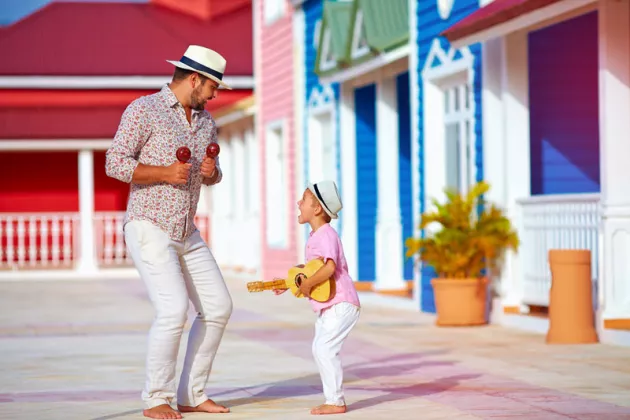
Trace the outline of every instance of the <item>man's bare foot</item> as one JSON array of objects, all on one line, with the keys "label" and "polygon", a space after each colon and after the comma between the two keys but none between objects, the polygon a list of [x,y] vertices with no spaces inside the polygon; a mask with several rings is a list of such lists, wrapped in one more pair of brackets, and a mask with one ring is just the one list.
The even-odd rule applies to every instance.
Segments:
[{"label": "man's bare foot", "polygon": [[221,405],[217,404],[213,400],[208,400],[203,403],[195,407],[186,406],[182,406],[178,404],[178,409],[182,412],[196,412],[219,413],[229,413],[230,409]]},{"label": "man's bare foot", "polygon": [[346,412],[348,408],[344,405],[340,406],[324,404],[311,409],[311,414],[317,415],[334,414],[341,414]]},{"label": "man's bare foot", "polygon": [[174,410],[170,405],[166,404],[162,404],[149,409],[145,409],[142,414],[146,417],[157,419],[182,419],[182,415],[179,412]]}]

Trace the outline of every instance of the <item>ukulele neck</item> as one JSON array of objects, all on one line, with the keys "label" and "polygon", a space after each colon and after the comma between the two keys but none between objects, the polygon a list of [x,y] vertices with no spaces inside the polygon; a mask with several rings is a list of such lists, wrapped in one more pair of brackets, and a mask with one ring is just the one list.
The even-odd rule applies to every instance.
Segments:
[{"label": "ukulele neck", "polygon": [[288,289],[286,282],[284,279],[275,279],[277,280],[263,282],[262,289],[264,290]]}]

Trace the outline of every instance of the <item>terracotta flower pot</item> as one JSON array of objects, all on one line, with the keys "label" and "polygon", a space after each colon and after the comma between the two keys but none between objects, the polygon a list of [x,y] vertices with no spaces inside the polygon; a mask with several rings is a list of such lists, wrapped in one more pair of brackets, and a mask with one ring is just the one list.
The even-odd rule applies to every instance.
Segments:
[{"label": "terracotta flower pot", "polygon": [[451,279],[438,278],[430,280],[434,290],[434,295],[437,313],[436,325],[441,326],[463,326],[482,325],[487,323],[486,311],[487,301],[487,287],[488,281],[486,278],[474,279]]},{"label": "terracotta flower pot", "polygon": [[587,250],[549,250],[549,261],[552,280],[549,295],[549,328],[546,338],[547,343],[565,344],[596,343],[598,339],[595,327],[592,292],[591,252]]}]

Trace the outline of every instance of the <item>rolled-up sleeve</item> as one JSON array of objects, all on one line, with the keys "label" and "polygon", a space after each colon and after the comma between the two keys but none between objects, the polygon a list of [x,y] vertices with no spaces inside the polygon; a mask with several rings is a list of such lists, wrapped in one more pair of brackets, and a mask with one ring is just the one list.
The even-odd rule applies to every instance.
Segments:
[{"label": "rolled-up sleeve", "polygon": [[117,131],[111,146],[106,153],[106,175],[129,184],[132,180],[133,174],[138,164],[138,155],[142,146],[148,138],[151,132],[150,121],[147,117],[145,109],[140,101],[136,100],[127,107],[123,114]]}]

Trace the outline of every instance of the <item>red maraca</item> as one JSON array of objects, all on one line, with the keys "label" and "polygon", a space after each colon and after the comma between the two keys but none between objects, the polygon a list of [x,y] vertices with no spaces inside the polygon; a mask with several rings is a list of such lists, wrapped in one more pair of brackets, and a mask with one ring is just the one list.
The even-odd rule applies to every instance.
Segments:
[{"label": "red maraca", "polygon": [[178,160],[182,163],[187,163],[188,161],[191,157],[191,152],[189,148],[185,146],[181,146],[183,147],[178,148],[176,152],[176,156]]},{"label": "red maraca", "polygon": [[210,157],[214,158],[219,155],[220,151],[220,147],[218,143],[210,143],[206,149],[206,153],[208,157]]}]

